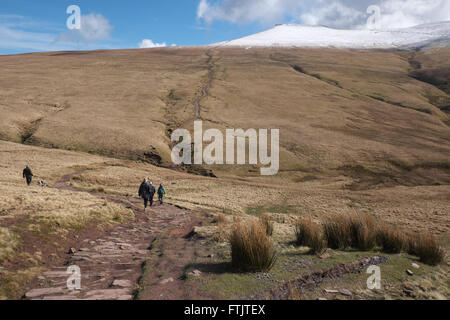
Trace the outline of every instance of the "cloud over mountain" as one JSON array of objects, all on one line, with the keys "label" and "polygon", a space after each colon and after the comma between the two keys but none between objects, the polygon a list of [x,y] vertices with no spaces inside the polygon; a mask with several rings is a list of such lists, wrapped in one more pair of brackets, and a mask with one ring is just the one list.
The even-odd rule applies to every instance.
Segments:
[{"label": "cloud over mountain", "polygon": [[380,27],[385,28],[393,28],[408,27],[425,23],[450,20],[450,0],[200,0],[197,11],[197,17],[209,24],[215,21],[227,21],[233,23],[245,23],[258,22],[262,24],[280,23],[287,21],[298,23],[316,25],[325,25],[337,28],[364,28],[368,17],[367,8],[371,5],[378,5],[381,10]]}]

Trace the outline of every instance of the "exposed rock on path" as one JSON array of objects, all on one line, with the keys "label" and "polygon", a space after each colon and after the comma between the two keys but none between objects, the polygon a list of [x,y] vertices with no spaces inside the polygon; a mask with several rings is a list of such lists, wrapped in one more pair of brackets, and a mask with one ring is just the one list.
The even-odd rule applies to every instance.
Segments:
[{"label": "exposed rock on path", "polygon": [[[70,257],[65,265],[45,272],[38,278],[36,286],[27,292],[24,297],[25,299],[48,300],[74,300],[78,299],[95,300],[130,300],[134,298],[136,289],[142,274],[142,267],[151,249],[151,244],[164,232],[174,229],[182,229],[191,225],[191,218],[187,211],[169,205],[155,206],[144,215],[143,205],[139,199],[105,195],[101,195],[103,199],[121,204],[133,210],[136,215],[135,221],[126,225],[121,225],[107,232],[97,239],[81,239],[77,248],[70,248]],[[67,272],[68,266],[76,266],[80,268],[81,276],[81,290],[69,291],[67,283],[72,274]],[[65,175],[55,186],[56,188],[77,191],[66,184],[73,175]],[[77,284],[73,280],[69,284]],[[73,174],[80,174],[81,170]]]}]

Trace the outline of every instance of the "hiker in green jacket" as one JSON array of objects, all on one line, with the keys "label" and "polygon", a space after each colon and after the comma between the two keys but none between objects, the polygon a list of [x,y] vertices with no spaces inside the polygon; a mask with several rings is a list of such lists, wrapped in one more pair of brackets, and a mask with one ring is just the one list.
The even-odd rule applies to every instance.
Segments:
[{"label": "hiker in green jacket", "polygon": [[161,205],[163,204],[163,198],[166,193],[165,187],[161,184],[160,185],[158,189],[158,198]]}]

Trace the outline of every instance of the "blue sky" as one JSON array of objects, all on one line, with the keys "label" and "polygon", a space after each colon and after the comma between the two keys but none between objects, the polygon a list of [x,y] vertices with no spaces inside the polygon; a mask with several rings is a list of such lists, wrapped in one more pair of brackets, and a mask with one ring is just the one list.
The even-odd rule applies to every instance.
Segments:
[{"label": "blue sky", "polygon": [[[313,25],[324,25],[343,29],[362,28],[366,25],[368,5],[380,6],[382,23],[385,28],[393,28],[406,27],[424,23],[450,20],[450,0],[251,0],[131,0],[127,1],[101,0],[0,0],[0,54],[10,54],[40,51],[131,48],[159,46],[175,44],[179,46],[208,44],[237,38],[265,30],[277,23],[297,23]],[[69,31],[65,25],[69,15],[66,10],[69,5],[79,5],[82,16],[82,28],[78,31]]]},{"label": "blue sky", "polygon": [[[137,48],[140,42],[145,39],[150,39],[155,43],[161,43],[181,45],[194,45],[207,44],[229,39],[235,38],[261,30],[262,25],[255,23],[241,25],[228,22],[218,22],[210,25],[197,18],[197,10],[200,0],[167,0],[163,1],[145,0],[116,1],[106,0],[84,0],[80,1],[70,0],[0,0],[0,54],[6,54],[39,51],[72,49],[123,48]],[[80,7],[82,16],[92,14],[102,15],[109,23],[112,28],[106,38],[71,43],[56,41],[63,34],[69,32],[66,26],[66,22],[70,15],[65,12],[69,5],[76,5]]]}]

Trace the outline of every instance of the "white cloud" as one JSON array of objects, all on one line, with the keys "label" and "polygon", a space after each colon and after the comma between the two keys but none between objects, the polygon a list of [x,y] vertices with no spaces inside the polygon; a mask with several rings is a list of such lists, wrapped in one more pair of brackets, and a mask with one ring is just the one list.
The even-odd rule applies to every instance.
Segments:
[{"label": "white cloud", "polygon": [[[56,28],[54,26],[27,18],[19,15],[4,15],[0,15],[0,49],[4,49],[8,51],[13,51],[17,49],[24,50],[42,51],[49,48],[49,44],[54,41],[56,34],[51,32]],[[41,30],[38,32],[32,30]]]},{"label": "white cloud", "polygon": [[366,10],[369,5],[379,5],[382,12],[380,24],[383,28],[407,27],[425,23],[450,20],[450,0],[201,0],[198,5],[197,14],[198,19],[202,20],[209,24],[215,21],[226,21],[234,23],[241,23],[258,22],[262,24],[277,23],[288,21],[305,24],[322,25],[339,28],[359,28],[364,27],[368,17]]},{"label": "white cloud", "polygon": [[393,27],[407,27],[425,23],[450,20],[450,0],[390,0],[386,1],[382,1],[381,6],[382,14],[380,23],[383,28]]},{"label": "white cloud", "polygon": [[81,28],[78,30],[69,30],[60,34],[56,40],[56,42],[75,43],[90,43],[96,41],[106,40],[110,38],[113,28],[107,19],[103,15],[99,14],[95,14],[91,13],[91,14],[81,16]]},{"label": "white cloud", "polygon": [[228,21],[235,23],[243,23],[257,20],[266,23],[271,23],[279,19],[282,19],[290,7],[294,8],[297,1],[293,0],[224,0],[213,3],[208,0],[201,0],[198,7],[197,13],[197,17],[209,23],[211,23],[216,20]]},{"label": "white cloud", "polygon": [[[99,42],[109,38],[112,28],[107,19],[101,15],[91,14],[82,17],[82,29],[75,32],[67,30],[65,24],[64,25],[35,20],[28,17],[17,15],[0,14],[0,48],[3,53],[7,53],[39,51],[52,51],[80,49],[98,49]],[[102,42],[102,47],[107,48],[114,48],[107,43]]]},{"label": "white cloud", "polygon": [[[154,42],[150,39],[144,39],[138,44],[139,48],[156,48],[167,47],[167,46],[166,42],[162,43],[156,43]],[[170,45],[173,47],[174,47],[177,45],[175,44]]]},{"label": "white cloud", "polygon": [[366,17],[365,13],[344,4],[339,1],[329,1],[331,2],[327,5],[320,6],[312,11],[307,12],[300,15],[300,20],[303,24],[314,25],[325,25],[332,26],[338,28],[346,28],[359,24],[361,20]]}]

